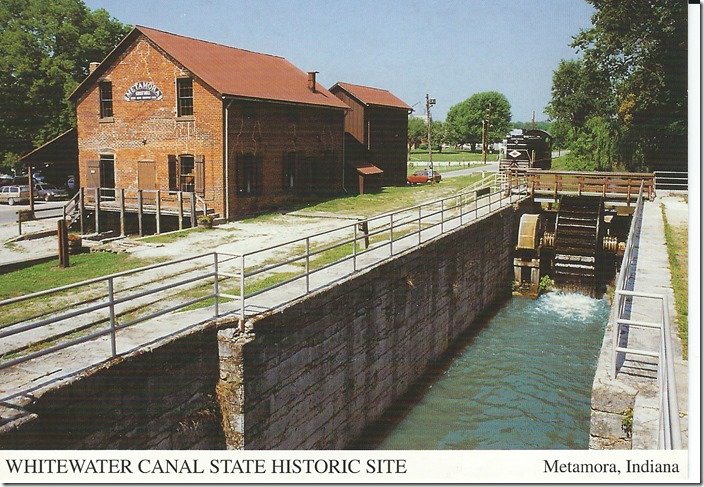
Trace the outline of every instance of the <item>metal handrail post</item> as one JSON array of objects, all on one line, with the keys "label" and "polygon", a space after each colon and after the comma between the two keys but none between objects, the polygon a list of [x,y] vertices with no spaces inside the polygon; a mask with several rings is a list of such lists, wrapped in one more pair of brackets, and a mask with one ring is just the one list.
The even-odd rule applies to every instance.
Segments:
[{"label": "metal handrail post", "polygon": [[219,317],[219,257],[217,252],[213,252],[214,262],[214,281],[213,285],[214,299],[214,313],[215,317]]},{"label": "metal handrail post", "polygon": [[390,255],[393,256],[393,228],[394,222],[393,218],[393,214],[394,213],[390,214],[390,244],[389,242],[390,248]]},{"label": "metal handrail post", "polygon": [[100,188],[95,188],[95,209],[96,207],[95,214],[95,232],[99,234],[100,232],[100,203],[101,197]]},{"label": "metal handrail post", "polygon": [[182,191],[178,191],[177,195],[177,199],[178,207],[177,209],[179,222],[179,230],[183,230],[183,195]]},{"label": "metal handrail post", "polygon": [[240,331],[244,333],[245,309],[245,257],[244,253],[241,257],[240,278],[240,299],[241,303],[240,320]]},{"label": "metal handrail post", "polygon": [[444,234],[444,199],[442,199],[441,202],[441,235]]},{"label": "metal handrail post", "polygon": [[616,379],[616,367],[618,340],[620,328],[620,324],[619,322],[621,311],[620,312],[621,302],[621,297],[620,290],[616,289],[614,296],[614,303],[615,315],[613,320],[612,339],[612,344],[611,377]]},{"label": "metal handrail post", "polygon": [[306,237],[305,242],[305,274],[306,280],[306,293],[310,293],[310,237]]},{"label": "metal handrail post", "polygon": [[422,207],[418,205],[418,244],[419,246],[422,242]]},{"label": "metal handrail post", "polygon": [[78,198],[79,206],[80,231],[83,236],[84,232],[84,226],[85,204],[84,189],[82,186],[79,190],[79,200]]},{"label": "metal handrail post", "polygon": [[112,355],[114,358],[117,354],[116,347],[116,325],[115,316],[114,293],[114,278],[109,276],[108,281],[108,295],[109,309],[111,337],[111,349]]},{"label": "metal handrail post", "polygon": [[353,225],[353,271],[356,272],[357,270],[357,245],[358,233],[357,235],[358,228],[358,224]]}]

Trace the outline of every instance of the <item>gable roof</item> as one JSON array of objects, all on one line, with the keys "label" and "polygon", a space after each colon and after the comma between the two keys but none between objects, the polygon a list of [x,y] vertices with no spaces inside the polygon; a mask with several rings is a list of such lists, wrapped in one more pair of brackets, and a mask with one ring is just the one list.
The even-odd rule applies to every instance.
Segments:
[{"label": "gable roof", "polygon": [[76,128],[72,128],[19,158],[24,163],[50,163],[58,161],[78,161],[78,141]]},{"label": "gable roof", "polygon": [[173,34],[141,26],[135,26],[93,73],[88,76],[69,97],[74,99],[101,76],[117,56],[142,34],[165,53],[187,69],[196,77],[209,86],[222,97],[237,97],[293,103],[343,109],[349,108],[322,86],[318,85],[314,93],[308,87],[308,75],[282,57],[259,53]]},{"label": "gable roof", "polygon": [[373,105],[411,110],[411,107],[387,90],[341,82],[337,82],[334,86],[330,88],[331,93],[335,91],[337,87],[345,91],[363,104],[367,106]]}]

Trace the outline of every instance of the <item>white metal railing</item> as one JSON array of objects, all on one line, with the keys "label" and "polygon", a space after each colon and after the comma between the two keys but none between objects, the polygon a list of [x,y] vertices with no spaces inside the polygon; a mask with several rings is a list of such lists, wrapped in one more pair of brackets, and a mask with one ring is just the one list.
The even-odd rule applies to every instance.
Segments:
[{"label": "white metal railing", "polygon": [[[187,308],[211,306],[207,300],[212,300],[212,318],[228,313],[237,313],[237,308],[221,313],[221,300],[232,300],[240,306],[238,316],[242,330],[246,319],[261,310],[253,298],[272,290],[297,282],[300,290],[294,299],[415,247],[527,197],[510,191],[477,188],[447,198],[362,220],[355,223],[255,251],[239,254],[212,252],[113,274],[31,294],[0,301],[0,370],[101,337],[109,336],[112,357],[118,354],[118,332],[157,317]],[[312,282],[313,276],[338,265],[332,274],[319,278],[317,286]],[[346,263],[350,269],[341,269]],[[11,339],[20,345],[10,344]]]},{"label": "white metal railing", "polygon": [[[670,449],[681,449],[681,434],[674,373],[674,360],[672,352],[670,323],[668,299],[667,295],[637,292],[630,289],[635,274],[636,256],[634,252],[643,214],[643,186],[641,185],[635,212],[632,218],[627,245],[616,282],[613,306],[610,320],[612,325],[612,343],[611,376],[616,379],[618,371],[617,362],[619,353],[653,357],[658,359],[657,379],[660,405],[659,430],[659,448]],[[621,333],[624,328],[636,327],[658,329],[660,336],[658,350],[643,350],[620,345]],[[660,313],[654,321],[630,320],[635,298],[660,300]]]},{"label": "white metal railing", "polygon": [[656,191],[660,190],[681,191],[688,191],[688,172],[684,171],[654,171],[655,179],[655,187]]},{"label": "white metal railing", "polygon": [[[139,314],[146,307],[164,299],[166,290],[173,295],[205,280],[217,281],[215,272],[207,266],[207,260],[217,261],[217,255],[213,252],[130,270],[0,301],[0,370],[85,342],[109,335],[113,357],[117,354],[116,336],[118,331],[159,316],[185,308],[213,298],[217,300],[216,283],[213,292],[195,298],[176,300],[174,305],[155,311]],[[34,337],[12,344],[7,341],[32,331]],[[165,269],[169,271],[145,279],[143,275]],[[26,309],[33,305],[39,311],[26,313]],[[51,309],[52,303],[59,303],[59,312]],[[44,346],[35,351],[30,350],[43,342]],[[72,335],[82,335],[77,338],[62,339]],[[190,269],[183,265],[191,263]]]}]

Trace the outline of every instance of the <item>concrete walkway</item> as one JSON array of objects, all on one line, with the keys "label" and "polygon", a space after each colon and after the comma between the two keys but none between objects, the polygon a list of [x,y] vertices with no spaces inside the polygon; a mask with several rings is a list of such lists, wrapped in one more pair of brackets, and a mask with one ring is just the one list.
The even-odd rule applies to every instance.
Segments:
[{"label": "concrete walkway", "polygon": [[[610,322],[606,330],[593,384],[592,403],[591,449],[658,449],[659,416],[658,387],[657,380],[658,358],[619,352],[617,360],[617,373],[615,378],[611,376],[611,367],[613,344],[613,326]],[[652,202],[645,202],[642,225],[635,236],[638,240],[634,250],[636,258],[634,277],[627,287],[637,292],[666,295],[668,300],[675,371],[683,447],[687,449],[688,427],[688,363],[682,359],[682,347],[677,332],[676,316],[669,264],[665,240],[661,204],[666,207],[669,221],[686,222],[686,206],[679,197],[659,196]],[[631,326],[622,331],[620,345],[633,349],[658,352],[660,344],[660,330]],[[660,316],[660,301],[654,299],[634,298],[630,306],[630,320],[652,322]],[[628,437],[623,427],[624,410],[633,409],[632,436]]]}]

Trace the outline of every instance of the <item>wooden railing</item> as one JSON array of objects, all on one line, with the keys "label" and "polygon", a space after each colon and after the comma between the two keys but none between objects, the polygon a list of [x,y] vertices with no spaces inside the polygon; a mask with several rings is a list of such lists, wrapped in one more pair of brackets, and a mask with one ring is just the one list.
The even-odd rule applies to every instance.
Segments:
[{"label": "wooden railing", "polygon": [[602,196],[606,198],[615,198],[629,203],[636,200],[642,181],[644,194],[651,201],[655,195],[655,177],[653,173],[580,172],[576,171],[547,171],[530,169],[525,172],[529,187],[534,196],[538,195],[551,196],[556,200],[560,194],[569,194]]}]

